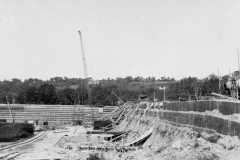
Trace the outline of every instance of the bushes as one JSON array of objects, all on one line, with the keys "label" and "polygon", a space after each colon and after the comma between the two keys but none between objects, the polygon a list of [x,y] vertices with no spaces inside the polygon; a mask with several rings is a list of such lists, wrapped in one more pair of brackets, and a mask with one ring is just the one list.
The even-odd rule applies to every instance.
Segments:
[{"label": "bushes", "polygon": [[25,138],[33,135],[34,129],[33,124],[23,123],[0,123],[0,142],[9,142],[18,140],[20,138]]},{"label": "bushes", "polygon": [[[11,110],[24,110],[24,107],[22,106],[16,106],[10,105]],[[6,106],[1,105],[0,108],[0,110],[9,110],[8,105],[7,107],[7,103]]]}]

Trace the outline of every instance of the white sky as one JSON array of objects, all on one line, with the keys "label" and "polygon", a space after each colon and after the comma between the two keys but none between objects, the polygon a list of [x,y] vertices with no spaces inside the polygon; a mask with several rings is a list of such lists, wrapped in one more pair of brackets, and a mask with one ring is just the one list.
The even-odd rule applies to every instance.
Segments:
[{"label": "white sky", "polygon": [[221,75],[227,74],[229,70],[233,71],[238,69],[237,50],[240,49],[240,1],[223,0],[101,0],[28,0],[12,0],[8,1],[0,0],[0,80],[16,78],[22,79],[31,78],[47,79],[57,76],[76,77],[84,78],[84,73],[79,35],[77,31],[81,29],[88,70],[88,75],[94,79],[102,79],[131,76],[154,76],[157,78],[164,76],[179,79],[189,76],[195,76],[202,79],[212,73],[217,74],[217,67],[219,66]]}]

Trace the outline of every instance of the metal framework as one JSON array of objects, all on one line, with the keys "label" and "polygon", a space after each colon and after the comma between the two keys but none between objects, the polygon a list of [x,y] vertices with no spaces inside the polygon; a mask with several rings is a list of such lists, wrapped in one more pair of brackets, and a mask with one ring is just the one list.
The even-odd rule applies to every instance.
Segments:
[{"label": "metal framework", "polygon": [[137,105],[132,103],[125,103],[114,111],[109,114],[104,116],[99,119],[100,120],[109,120],[113,122],[111,123],[118,124],[119,124],[130,117],[131,117],[132,114],[135,113],[136,109],[137,109]]}]

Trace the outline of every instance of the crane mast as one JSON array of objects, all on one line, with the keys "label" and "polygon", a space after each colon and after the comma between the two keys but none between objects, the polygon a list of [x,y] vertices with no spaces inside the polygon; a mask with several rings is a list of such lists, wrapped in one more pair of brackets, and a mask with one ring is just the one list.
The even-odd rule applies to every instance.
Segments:
[{"label": "crane mast", "polygon": [[87,80],[87,85],[88,99],[88,104],[91,105],[91,94],[89,86],[89,81],[87,69],[86,60],[84,50],[82,38],[81,33],[81,31],[77,31],[79,32],[81,47],[82,53],[83,64],[84,66],[85,80]]},{"label": "crane mast", "polygon": [[81,33],[81,31],[78,31],[80,36],[80,41],[81,45],[82,55],[83,63],[84,67],[85,79],[88,79],[88,75],[86,63],[86,60],[84,51],[82,38]]}]

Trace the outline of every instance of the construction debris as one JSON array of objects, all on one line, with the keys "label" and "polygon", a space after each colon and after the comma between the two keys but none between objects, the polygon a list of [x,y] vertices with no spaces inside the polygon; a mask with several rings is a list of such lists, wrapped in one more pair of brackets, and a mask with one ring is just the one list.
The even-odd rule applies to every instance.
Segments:
[{"label": "construction debris", "polygon": [[109,114],[102,117],[97,121],[106,121],[108,120],[112,122],[113,124],[118,125],[123,121],[125,117],[129,117],[137,108],[137,105],[133,103],[129,102],[130,103],[126,103],[121,106],[114,111]]},{"label": "construction debris", "polygon": [[142,141],[148,138],[152,133],[153,132],[153,128],[151,128],[148,130],[143,134],[139,137],[133,141],[126,144],[124,145],[127,146],[132,146],[130,145],[138,144]]}]

